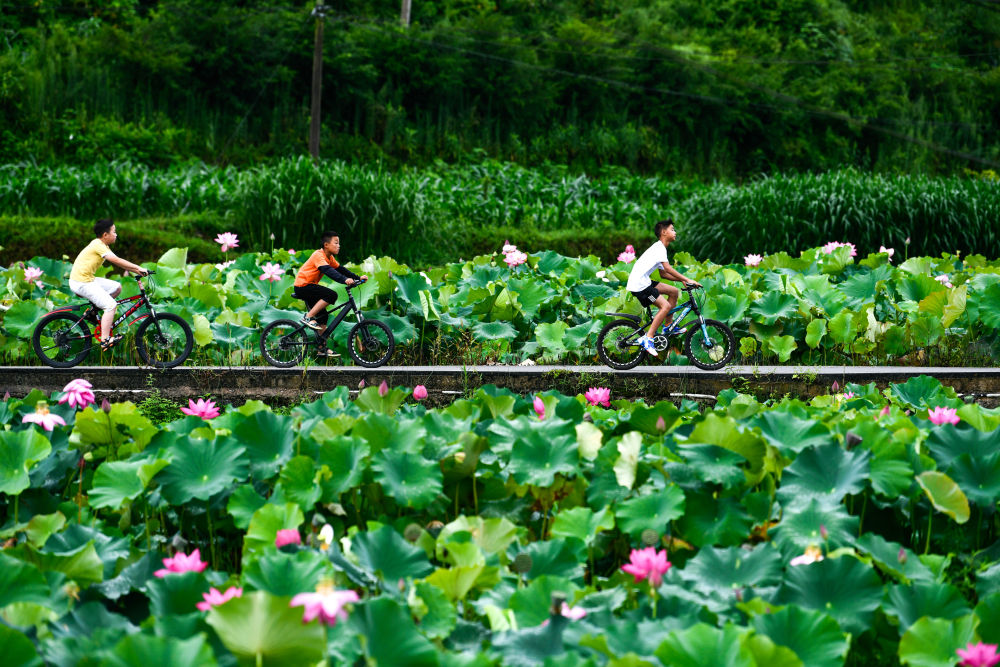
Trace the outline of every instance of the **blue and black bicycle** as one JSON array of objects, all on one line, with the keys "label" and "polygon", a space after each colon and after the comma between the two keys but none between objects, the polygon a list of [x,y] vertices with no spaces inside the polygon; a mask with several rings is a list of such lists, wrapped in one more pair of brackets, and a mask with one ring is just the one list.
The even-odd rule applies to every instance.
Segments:
[{"label": "blue and black bicycle", "polygon": [[[729,326],[722,322],[704,318],[693,293],[699,286],[690,284],[682,290],[688,293],[688,300],[671,310],[673,322],[686,331],[683,346],[684,353],[694,366],[704,370],[717,370],[725,366],[735,355],[735,338]],[[639,340],[646,332],[652,321],[652,312],[647,306],[645,321],[637,315],[609,312],[605,315],[618,317],[603,328],[597,337],[597,348],[599,356],[606,365],[617,370],[627,370],[639,365],[649,354],[639,345]],[[658,353],[666,350],[671,336],[661,333],[652,339]],[[684,320],[692,312],[693,318]]]}]

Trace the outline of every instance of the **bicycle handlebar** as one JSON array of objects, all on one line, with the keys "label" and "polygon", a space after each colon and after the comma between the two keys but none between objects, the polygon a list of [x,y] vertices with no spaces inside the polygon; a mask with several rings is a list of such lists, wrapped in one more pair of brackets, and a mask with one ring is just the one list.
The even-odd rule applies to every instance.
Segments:
[{"label": "bicycle handlebar", "polygon": [[683,290],[687,292],[691,292],[698,289],[702,289],[703,287],[702,285],[698,285],[691,283],[689,283],[683,287]]},{"label": "bicycle handlebar", "polygon": [[355,279],[354,284],[350,285],[345,285],[347,289],[351,289],[359,286],[367,282],[367,279],[362,279],[360,278],[356,280]]}]

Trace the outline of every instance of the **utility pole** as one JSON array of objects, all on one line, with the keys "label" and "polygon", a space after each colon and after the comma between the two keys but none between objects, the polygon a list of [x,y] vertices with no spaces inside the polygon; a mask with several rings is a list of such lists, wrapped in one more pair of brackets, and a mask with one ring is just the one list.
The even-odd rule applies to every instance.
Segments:
[{"label": "utility pole", "polygon": [[309,139],[309,150],[314,162],[319,160],[319,146],[321,122],[321,97],[323,53],[323,39],[325,19],[325,7],[322,0],[316,0],[316,5],[311,14],[316,18],[315,30],[314,53],[311,88],[311,117]]},{"label": "utility pole", "polygon": [[403,26],[408,28],[410,24],[411,4],[411,0],[402,0],[401,13],[401,23]]}]

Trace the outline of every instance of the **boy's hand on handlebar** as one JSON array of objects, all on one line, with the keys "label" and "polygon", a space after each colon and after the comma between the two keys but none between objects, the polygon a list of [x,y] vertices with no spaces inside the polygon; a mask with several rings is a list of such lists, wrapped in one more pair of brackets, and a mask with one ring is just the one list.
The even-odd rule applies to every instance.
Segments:
[{"label": "boy's hand on handlebar", "polygon": [[685,287],[689,289],[697,289],[702,287],[701,283],[692,280],[688,280],[685,284]]}]

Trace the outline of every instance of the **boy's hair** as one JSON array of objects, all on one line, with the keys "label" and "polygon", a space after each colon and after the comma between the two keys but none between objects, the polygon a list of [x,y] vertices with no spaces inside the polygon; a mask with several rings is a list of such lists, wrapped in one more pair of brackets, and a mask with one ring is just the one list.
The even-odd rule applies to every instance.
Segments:
[{"label": "boy's hair", "polygon": [[324,245],[330,241],[333,237],[339,237],[339,233],[335,231],[325,231],[321,238],[321,245]]},{"label": "boy's hair", "polygon": [[100,238],[104,233],[108,232],[115,223],[112,218],[103,218],[105,219],[100,219],[95,223],[93,228],[96,237]]},{"label": "boy's hair", "polygon": [[659,221],[655,224],[654,229],[654,235],[658,241],[663,231],[668,227],[674,224],[673,219],[667,219]]}]

